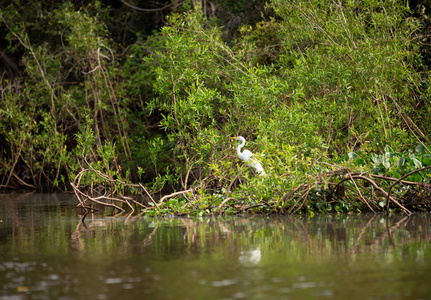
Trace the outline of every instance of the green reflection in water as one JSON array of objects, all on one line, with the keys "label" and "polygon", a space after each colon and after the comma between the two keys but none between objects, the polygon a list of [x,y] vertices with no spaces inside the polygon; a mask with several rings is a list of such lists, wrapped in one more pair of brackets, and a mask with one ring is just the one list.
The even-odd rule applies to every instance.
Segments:
[{"label": "green reflection in water", "polygon": [[70,195],[0,195],[0,299],[49,299],[65,297],[69,299],[138,299],[306,299],[310,298],[355,299],[426,299],[431,290],[428,278],[431,268],[431,224],[429,215],[421,214],[410,217],[377,215],[328,215],[309,218],[304,216],[282,217],[259,216],[215,218],[154,218],[131,216],[104,217],[100,215],[88,215],[83,223],[75,208],[76,200]]}]

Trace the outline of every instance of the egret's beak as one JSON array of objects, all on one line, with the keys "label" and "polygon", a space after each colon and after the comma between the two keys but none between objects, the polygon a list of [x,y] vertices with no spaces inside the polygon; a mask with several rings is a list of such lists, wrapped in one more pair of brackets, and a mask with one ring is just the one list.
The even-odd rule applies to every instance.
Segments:
[{"label": "egret's beak", "polygon": [[231,140],[237,140],[237,137],[230,137]]}]

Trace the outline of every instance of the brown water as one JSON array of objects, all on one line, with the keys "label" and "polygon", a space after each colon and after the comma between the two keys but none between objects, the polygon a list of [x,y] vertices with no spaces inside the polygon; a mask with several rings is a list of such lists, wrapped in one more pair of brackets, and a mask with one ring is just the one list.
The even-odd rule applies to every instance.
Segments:
[{"label": "brown water", "polygon": [[398,214],[388,218],[384,215],[327,215],[308,218],[304,216],[284,217],[255,216],[251,217],[197,218],[158,218],[125,216],[109,217],[90,215],[81,223],[76,199],[71,195],[34,195],[10,194],[0,196],[0,299],[243,299],[431,299],[431,219],[429,214],[418,214],[408,218]]}]

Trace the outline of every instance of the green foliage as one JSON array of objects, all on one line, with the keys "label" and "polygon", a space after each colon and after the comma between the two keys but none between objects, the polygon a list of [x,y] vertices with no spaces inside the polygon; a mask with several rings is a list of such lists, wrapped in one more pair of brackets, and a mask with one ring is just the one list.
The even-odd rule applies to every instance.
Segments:
[{"label": "green foliage", "polygon": [[283,69],[283,75],[291,86],[302,86],[307,102],[307,110],[316,118],[312,121],[319,127],[320,133],[331,145],[332,150],[343,153],[346,145],[351,148],[360,147],[363,143],[371,142],[374,149],[380,149],[389,142],[394,147],[409,146],[413,143],[412,136],[406,130],[408,125],[403,118],[415,102],[415,98],[419,95],[417,88],[424,81],[415,70],[415,63],[418,56],[417,47],[411,42],[414,35],[420,28],[419,21],[409,16],[411,13],[405,1],[362,1],[358,2],[324,1],[314,1],[272,1],[277,14],[282,18],[279,35],[284,50],[280,56],[280,65]]},{"label": "green foliage", "polygon": [[[184,174],[191,168],[194,180],[215,176],[216,186],[227,186],[235,175],[225,162],[228,157],[230,164],[235,160],[232,145],[227,143],[228,137],[236,132],[246,136],[251,148],[253,144],[251,137],[257,138],[260,151],[259,158],[264,158],[266,167],[276,168],[282,173],[286,172],[291,156],[286,154],[286,147],[290,149],[288,145],[297,145],[300,153],[304,148],[304,156],[314,155],[313,147],[324,151],[325,146],[319,136],[313,134],[318,130],[313,123],[307,121],[308,115],[300,101],[288,106],[282,98],[282,92],[290,87],[275,75],[273,68],[258,65],[249,60],[244,62],[240,52],[234,52],[221,40],[221,32],[213,26],[209,27],[200,12],[196,11],[188,14],[171,16],[169,25],[163,28],[161,33],[165,40],[164,48],[146,60],[153,65],[158,65],[154,87],[158,97],[148,104],[152,111],[160,110],[163,117],[160,125],[166,132],[168,140],[177,145],[172,151],[177,158],[185,163]],[[302,99],[303,94],[300,88],[293,90],[293,99]]]},{"label": "green foliage", "polygon": [[73,157],[80,159],[76,161],[69,159],[68,164],[71,182],[75,180],[80,171],[88,169],[92,171],[84,173],[84,175],[79,178],[80,185],[95,186],[115,183],[114,191],[123,191],[123,185],[119,181],[127,180],[127,178],[122,178],[121,166],[119,165],[116,150],[116,145],[111,142],[106,141],[102,146],[97,146],[96,140],[96,136],[92,128],[93,120],[88,117],[85,117],[86,123],[82,124],[82,132],[76,134],[75,138],[77,142],[77,146],[74,150]]},{"label": "green foliage", "polygon": [[[431,153],[421,144],[415,147],[415,151],[395,152],[390,146],[386,146],[384,153],[380,154],[371,153],[370,155],[359,155],[354,152],[349,153],[349,160],[351,156],[354,166],[372,166],[372,174],[389,176],[398,179],[405,175],[425,167],[431,166]],[[431,173],[429,169],[409,175],[406,180],[414,182],[422,182],[431,183]]]},{"label": "green foliage", "polygon": [[[23,51],[22,62],[25,73],[25,83],[2,81],[3,92],[0,107],[1,120],[0,135],[5,141],[2,151],[0,172],[3,176],[2,183],[6,186],[14,186],[18,183],[42,190],[56,186],[62,190],[67,189],[67,179],[72,175],[70,171],[76,170],[81,158],[70,154],[76,149],[75,133],[83,134],[87,142],[95,144],[87,147],[94,147],[106,150],[106,144],[114,145],[117,141],[122,146],[125,158],[130,155],[125,131],[127,127],[125,119],[128,113],[126,109],[127,102],[117,99],[115,92],[115,62],[106,30],[98,15],[85,10],[75,11],[70,4],[59,5],[35,18],[29,18],[29,22],[23,22],[22,7],[13,2],[1,12],[3,24],[9,29],[6,38],[10,44],[9,51],[17,53]],[[88,131],[80,132],[89,122],[81,115],[91,115],[94,136],[90,141]],[[46,34],[44,43],[34,35],[32,30],[38,30]],[[90,8],[105,13],[98,2]],[[54,42],[62,40],[61,45]],[[112,152],[117,151],[113,145]],[[82,149],[83,153],[88,149]]]},{"label": "green foliage", "polygon": [[[187,196],[170,199],[167,206],[176,211],[217,212],[223,206],[226,212],[244,210],[259,212],[292,212],[302,205],[316,211],[344,211],[361,209],[357,202],[327,202],[332,182],[321,174],[332,174],[341,167],[367,172],[398,178],[411,171],[431,163],[431,156],[420,147],[413,153],[408,152],[419,140],[429,143],[430,89],[428,70],[423,64],[417,35],[423,25],[424,16],[415,17],[404,1],[390,1],[274,0],[267,4],[275,16],[240,26],[235,39],[224,41],[225,34],[215,18],[207,18],[199,4],[191,8],[189,3],[184,5],[185,12],[171,14],[160,31],[147,38],[138,32],[135,43],[124,52],[110,39],[107,25],[110,11],[98,2],[77,9],[67,2],[50,6],[31,4],[45,13],[31,17],[15,0],[1,11],[9,53],[21,54],[25,83],[2,81],[0,136],[2,143],[1,167],[2,185],[56,186],[66,190],[68,180],[73,181],[84,168],[95,170],[81,178],[85,184],[104,184],[103,180],[117,178],[124,182],[145,182],[151,193],[163,193],[192,188],[194,208],[187,208]],[[256,176],[236,157],[235,144],[228,140],[232,135],[243,135],[247,140],[246,146],[264,166],[267,176]],[[415,182],[429,182],[429,173],[420,171],[407,178]],[[247,6],[245,2],[230,4],[221,0],[220,5],[236,10]],[[302,186],[310,187],[303,198],[291,192]],[[46,43],[34,32],[42,32],[46,37]]]}]

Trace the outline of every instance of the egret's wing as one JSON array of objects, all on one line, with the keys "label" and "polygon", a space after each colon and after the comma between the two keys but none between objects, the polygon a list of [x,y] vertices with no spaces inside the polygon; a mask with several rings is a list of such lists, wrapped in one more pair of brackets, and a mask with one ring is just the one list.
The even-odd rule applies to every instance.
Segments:
[{"label": "egret's wing", "polygon": [[253,157],[252,157],[250,161],[250,165],[257,173],[261,175],[265,175],[266,174],[262,166],[258,160]]},{"label": "egret's wing", "polygon": [[251,167],[253,168],[255,172],[261,175],[265,175],[266,174],[262,166],[259,161],[255,158],[252,152],[248,150],[244,150],[243,152],[239,154],[239,158],[244,161]]},{"label": "egret's wing", "polygon": [[251,160],[250,160],[253,156],[252,152],[248,150],[244,150],[239,157],[240,159],[249,163],[250,163]]}]

